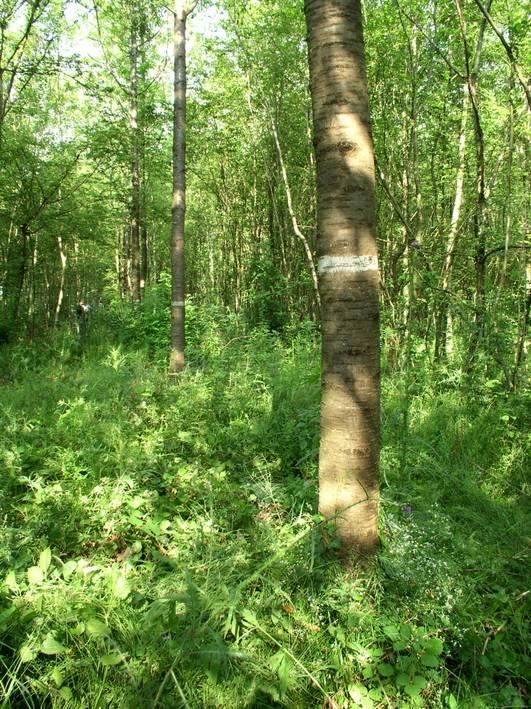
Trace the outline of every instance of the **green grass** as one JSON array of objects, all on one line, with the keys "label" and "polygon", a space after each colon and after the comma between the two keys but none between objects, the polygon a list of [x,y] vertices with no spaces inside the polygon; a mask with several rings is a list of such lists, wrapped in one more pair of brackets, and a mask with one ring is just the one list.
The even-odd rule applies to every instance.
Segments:
[{"label": "green grass", "polygon": [[[162,346],[145,349],[140,336],[147,323],[132,324],[122,343],[108,344],[102,328],[80,353],[67,333],[31,346],[17,346],[0,354],[0,453],[2,493],[0,508],[0,706],[11,707],[357,707],[524,707],[527,701],[529,502],[526,475],[526,400],[491,389],[466,390],[420,364],[406,382],[395,372],[384,380],[382,474],[382,550],[374,566],[345,571],[321,552],[322,521],[316,516],[319,373],[315,339],[309,331],[283,339],[263,331],[248,333],[236,319],[215,318],[191,309],[190,365],[177,386],[167,384]],[[151,317],[152,342],[164,343],[165,330]]]}]

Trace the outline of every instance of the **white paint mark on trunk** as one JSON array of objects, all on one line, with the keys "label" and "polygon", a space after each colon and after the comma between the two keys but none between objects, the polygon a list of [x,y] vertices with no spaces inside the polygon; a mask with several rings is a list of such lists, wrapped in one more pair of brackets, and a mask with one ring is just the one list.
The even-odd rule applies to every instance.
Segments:
[{"label": "white paint mark on trunk", "polygon": [[374,271],[378,270],[378,263],[377,256],[325,256],[318,259],[318,272],[320,276],[328,273],[353,273],[367,271]]},{"label": "white paint mark on trunk", "polygon": [[174,307],[184,307],[184,302],[182,301],[172,301],[171,306]]}]

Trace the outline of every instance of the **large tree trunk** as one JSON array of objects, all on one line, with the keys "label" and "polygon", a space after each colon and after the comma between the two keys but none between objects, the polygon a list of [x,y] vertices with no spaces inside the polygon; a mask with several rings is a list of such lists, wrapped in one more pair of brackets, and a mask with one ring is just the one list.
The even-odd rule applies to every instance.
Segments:
[{"label": "large tree trunk", "polygon": [[172,287],[171,300],[171,344],[169,369],[171,374],[176,374],[183,370],[185,361],[185,335],[184,326],[185,322],[184,237],[185,215],[185,138],[186,116],[186,22],[187,16],[185,0],[175,0],[174,14],[174,115],[173,138],[173,184],[171,250]]},{"label": "large tree trunk", "polygon": [[317,173],[318,265],[322,308],[322,353],[320,475],[320,511],[334,522],[344,553],[375,551],[378,543],[379,383],[379,323],[378,268],[375,229],[375,189],[374,160],[369,117],[360,0],[305,0]]}]

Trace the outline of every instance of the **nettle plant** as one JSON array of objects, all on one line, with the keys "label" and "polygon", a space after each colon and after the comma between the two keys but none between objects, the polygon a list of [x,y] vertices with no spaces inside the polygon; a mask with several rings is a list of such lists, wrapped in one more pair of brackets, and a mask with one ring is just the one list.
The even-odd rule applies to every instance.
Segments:
[{"label": "nettle plant", "polygon": [[410,624],[394,625],[389,624],[382,628],[385,639],[383,646],[368,647],[359,642],[350,640],[341,627],[330,627],[329,631],[341,647],[342,658],[358,665],[361,671],[361,681],[348,684],[343,697],[336,697],[339,703],[352,701],[355,705],[366,708],[375,706],[389,697],[401,697],[403,701],[421,706],[425,704],[423,694],[435,685],[440,683],[441,677],[439,671],[443,649],[443,641],[429,633],[425,627],[416,627]]}]

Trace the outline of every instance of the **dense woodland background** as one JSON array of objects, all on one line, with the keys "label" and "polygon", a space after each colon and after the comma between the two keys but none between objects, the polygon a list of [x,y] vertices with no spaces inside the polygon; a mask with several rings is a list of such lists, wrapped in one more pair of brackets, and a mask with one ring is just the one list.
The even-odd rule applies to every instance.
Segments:
[{"label": "dense woodland background", "polygon": [[[406,337],[414,338],[413,350],[440,361],[455,355],[468,368],[479,363],[508,387],[516,386],[529,308],[525,241],[528,224],[528,96],[522,88],[527,24],[525,9],[518,3],[493,4],[492,27],[476,4],[450,1],[433,3],[366,2],[366,38],[374,138],[378,171],[380,252],[385,348],[393,366],[403,354]],[[2,3],[0,124],[2,139],[1,202],[2,336],[39,333],[70,317],[80,295],[95,302],[141,297],[139,281],[161,284],[168,270],[168,188],[171,178],[171,18],[167,9],[158,3]],[[192,18],[189,77],[187,293],[194,302],[220,305],[277,331],[298,321],[318,318],[308,257],[315,243],[315,194],[304,21],[299,1],[225,4],[205,8]]]},{"label": "dense woodland background", "polygon": [[[503,0],[366,0],[363,9],[377,180],[383,371],[382,550],[376,565],[347,574],[323,555],[319,539],[324,523],[315,514],[319,403],[319,306],[315,288],[315,177],[303,0],[223,0],[200,3],[189,23],[186,267],[188,367],[178,387],[168,386],[166,371],[169,340],[172,102],[172,10],[156,0],[64,2],[57,0],[0,0],[0,454],[2,483],[0,699],[4,706],[354,707],[367,706],[523,707],[529,702],[526,621],[529,512],[526,435],[526,345],[531,287],[529,269],[529,26],[525,3]],[[76,303],[83,297],[95,307],[82,342],[76,335]]]}]

